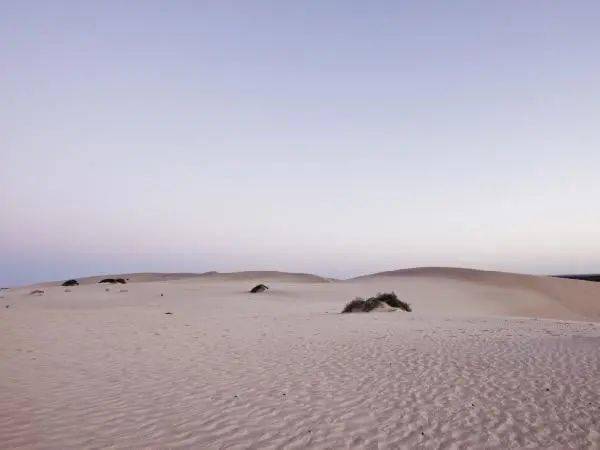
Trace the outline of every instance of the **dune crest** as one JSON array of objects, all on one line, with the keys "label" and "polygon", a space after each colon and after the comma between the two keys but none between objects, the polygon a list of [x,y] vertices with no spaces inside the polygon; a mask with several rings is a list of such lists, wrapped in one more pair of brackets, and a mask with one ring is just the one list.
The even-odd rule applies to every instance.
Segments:
[{"label": "dune crest", "polygon": [[328,283],[334,280],[316,275],[304,273],[295,273],[275,271],[241,271],[239,272],[232,272],[228,273],[212,272],[200,275],[201,278],[214,281],[221,281],[225,282],[230,281],[245,281],[260,280],[297,283]]}]

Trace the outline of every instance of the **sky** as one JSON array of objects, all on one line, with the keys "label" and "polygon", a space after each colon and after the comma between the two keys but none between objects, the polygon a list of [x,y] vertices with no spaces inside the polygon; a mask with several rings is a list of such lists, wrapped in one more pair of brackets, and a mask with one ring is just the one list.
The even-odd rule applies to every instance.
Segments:
[{"label": "sky", "polygon": [[97,274],[146,271],[183,272],[262,270],[301,271],[339,277],[417,266],[457,266],[531,273],[599,273],[600,265],[600,3],[596,1],[354,1],[350,0],[290,1],[0,1],[0,286]]}]

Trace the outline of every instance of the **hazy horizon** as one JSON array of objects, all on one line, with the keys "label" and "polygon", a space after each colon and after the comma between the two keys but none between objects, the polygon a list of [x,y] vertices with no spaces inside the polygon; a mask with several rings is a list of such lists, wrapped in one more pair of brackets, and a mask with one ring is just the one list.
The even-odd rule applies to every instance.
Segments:
[{"label": "hazy horizon", "polygon": [[600,273],[599,149],[600,89],[600,3],[588,1],[530,2],[475,2],[462,0],[446,4],[431,2],[284,2],[268,1],[146,2],[142,4],[5,1],[0,8],[0,198],[0,286],[108,273],[276,270],[342,277],[419,266],[452,266],[539,274]]}]

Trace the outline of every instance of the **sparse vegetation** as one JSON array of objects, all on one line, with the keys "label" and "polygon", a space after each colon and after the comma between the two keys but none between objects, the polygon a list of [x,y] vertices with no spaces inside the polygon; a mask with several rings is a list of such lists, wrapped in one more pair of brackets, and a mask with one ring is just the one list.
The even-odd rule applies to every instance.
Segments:
[{"label": "sparse vegetation", "polygon": [[400,309],[404,311],[411,312],[412,310],[409,304],[399,299],[395,293],[391,292],[392,293],[380,293],[373,297],[369,298],[366,300],[362,298],[358,297],[348,303],[342,311],[342,313],[359,312],[369,312],[386,304],[390,307]]},{"label": "sparse vegetation", "polygon": [[79,282],[78,281],[74,279],[71,279],[64,282],[63,282],[61,286],[65,287],[78,286],[79,284]]},{"label": "sparse vegetation", "polygon": [[39,289],[37,289],[32,291],[31,290],[30,295],[43,295],[44,293],[44,291]]}]

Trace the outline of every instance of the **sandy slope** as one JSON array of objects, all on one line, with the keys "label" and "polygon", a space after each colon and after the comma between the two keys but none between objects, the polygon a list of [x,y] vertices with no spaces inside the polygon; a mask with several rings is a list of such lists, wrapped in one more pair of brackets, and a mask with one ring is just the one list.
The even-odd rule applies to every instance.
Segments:
[{"label": "sandy slope", "polygon": [[[130,285],[108,287],[90,282],[66,292],[64,288],[46,285],[44,296],[29,296],[30,287],[0,292],[0,448],[164,447],[207,448],[377,448],[503,447],[600,448],[600,283],[441,268],[380,274],[341,282],[303,274],[248,272],[240,274],[129,275]],[[414,313],[337,314],[345,302],[353,297],[392,289],[413,305]],[[260,281],[272,287],[267,293],[252,295],[246,291]]]},{"label": "sandy slope", "polygon": [[368,283],[386,289],[397,289],[416,302],[425,302],[421,309],[436,311],[443,309],[461,314],[468,313],[487,313],[499,315],[540,317],[600,321],[600,283],[540,276],[454,268],[418,268],[379,273],[356,278],[350,282]]}]

